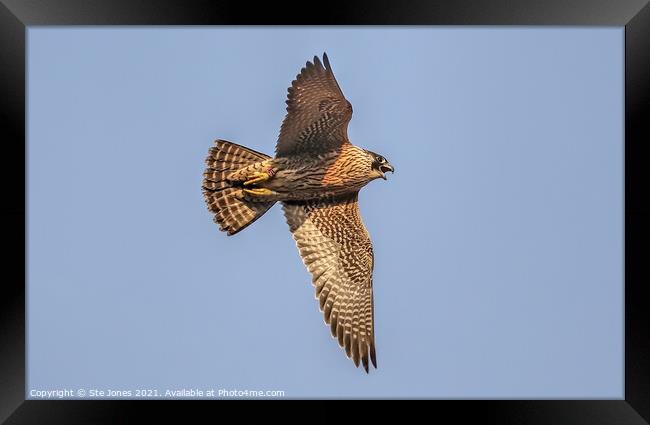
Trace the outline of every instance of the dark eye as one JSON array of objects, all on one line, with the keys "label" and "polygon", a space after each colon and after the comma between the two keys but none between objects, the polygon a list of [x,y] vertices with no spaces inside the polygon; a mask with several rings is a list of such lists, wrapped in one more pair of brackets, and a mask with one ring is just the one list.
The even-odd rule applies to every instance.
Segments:
[{"label": "dark eye", "polygon": [[377,156],[376,158],[377,162],[381,164],[386,163],[386,159],[382,156]]}]

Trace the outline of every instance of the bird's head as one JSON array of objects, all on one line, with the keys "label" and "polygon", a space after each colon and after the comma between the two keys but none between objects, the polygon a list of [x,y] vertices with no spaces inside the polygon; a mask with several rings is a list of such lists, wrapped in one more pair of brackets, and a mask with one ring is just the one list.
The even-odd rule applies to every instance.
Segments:
[{"label": "bird's head", "polygon": [[394,167],[388,162],[386,158],[381,155],[375,153],[370,151],[366,152],[371,156],[372,160],[371,171],[373,178],[381,178],[385,180],[387,179],[385,173],[389,171],[394,174]]}]

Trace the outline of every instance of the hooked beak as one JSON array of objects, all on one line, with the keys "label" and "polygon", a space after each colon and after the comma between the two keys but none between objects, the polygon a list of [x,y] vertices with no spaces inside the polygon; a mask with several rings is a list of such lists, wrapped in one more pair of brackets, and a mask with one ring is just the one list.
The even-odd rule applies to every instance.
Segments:
[{"label": "hooked beak", "polygon": [[387,180],[385,173],[389,171],[392,173],[394,173],[394,168],[392,165],[388,164],[383,164],[379,166],[379,171],[382,173],[381,177],[385,180]]}]

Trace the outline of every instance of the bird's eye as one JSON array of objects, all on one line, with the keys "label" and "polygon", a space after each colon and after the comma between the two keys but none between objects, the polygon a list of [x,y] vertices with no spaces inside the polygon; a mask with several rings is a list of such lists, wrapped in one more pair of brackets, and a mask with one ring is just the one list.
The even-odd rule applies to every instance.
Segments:
[{"label": "bird's eye", "polygon": [[382,164],[386,162],[386,159],[382,156],[377,156],[377,158],[376,158],[379,163]]}]

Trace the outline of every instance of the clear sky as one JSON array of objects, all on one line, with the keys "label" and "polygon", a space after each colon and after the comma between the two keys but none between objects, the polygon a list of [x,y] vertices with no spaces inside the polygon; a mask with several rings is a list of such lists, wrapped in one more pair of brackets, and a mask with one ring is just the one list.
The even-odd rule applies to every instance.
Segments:
[{"label": "clear sky", "polygon": [[[584,398],[623,397],[623,28],[299,28],[33,28],[28,32],[28,390],[76,389],[177,389],[282,390],[290,397]],[[360,193],[360,207],[375,246],[375,303],[378,368],[367,375],[351,363],[329,334],[314,298],[314,291],[278,205],[245,231],[231,238],[219,232],[202,200],[201,183],[205,156],[214,139],[224,138],[272,155],[285,107],[286,88],[307,60],[326,50],[342,90],[355,108],[349,131],[351,142],[386,156],[397,170],[387,181],[374,181]]]}]

